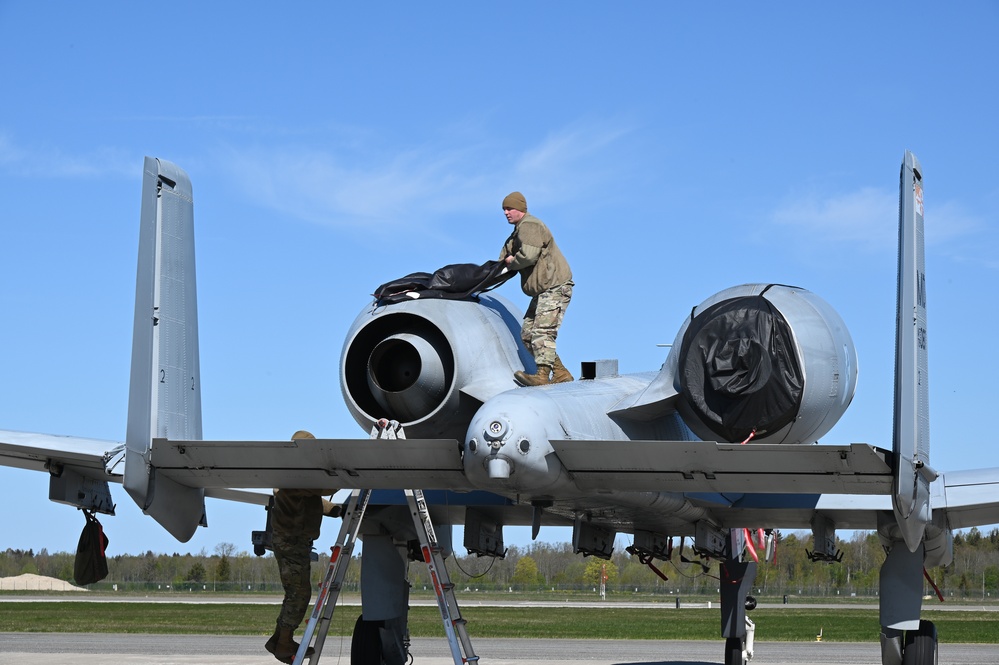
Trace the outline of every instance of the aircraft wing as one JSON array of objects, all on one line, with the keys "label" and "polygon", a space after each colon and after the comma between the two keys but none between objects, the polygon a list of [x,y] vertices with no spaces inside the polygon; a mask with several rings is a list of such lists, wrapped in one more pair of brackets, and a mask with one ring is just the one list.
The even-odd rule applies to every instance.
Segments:
[{"label": "aircraft wing", "polygon": [[68,466],[89,477],[108,479],[108,475],[105,471],[106,464],[123,450],[124,443],[112,441],[67,436],[0,430],[0,464],[8,466],[38,471],[48,471],[54,464]]},{"label": "aircraft wing", "polygon": [[[50,473],[54,479],[50,483],[50,499],[113,515],[113,505],[105,484],[109,482],[122,484],[122,475],[118,468],[123,457],[125,443],[116,441],[6,430],[0,430],[0,465]],[[268,505],[271,492],[255,492],[219,487],[205,491],[208,497],[258,505]]]},{"label": "aircraft wing", "polygon": [[563,464],[572,475],[578,487],[585,490],[608,490],[701,492],[889,494],[892,484],[892,471],[888,452],[865,444],[795,446],[775,444],[726,444],[698,441],[606,441],[563,440],[550,442]]},{"label": "aircraft wing", "polygon": [[451,439],[399,439],[385,440],[365,438],[361,439],[316,439],[293,441],[179,441],[153,439],[151,458],[159,473],[189,487],[214,488],[272,487],[328,489],[396,489],[403,487],[429,489],[476,490],[465,477],[458,441]]},{"label": "aircraft wing", "polygon": [[[931,496],[931,504],[934,511],[942,508],[946,512],[950,528],[964,528],[986,524],[999,523],[999,468],[945,472],[939,482],[931,486],[937,493]],[[939,495],[938,485],[942,485],[943,496]]]}]

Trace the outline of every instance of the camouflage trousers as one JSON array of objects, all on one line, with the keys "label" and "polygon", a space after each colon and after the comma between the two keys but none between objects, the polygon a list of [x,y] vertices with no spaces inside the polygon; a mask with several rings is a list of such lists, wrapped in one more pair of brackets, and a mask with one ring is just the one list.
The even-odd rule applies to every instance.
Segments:
[{"label": "camouflage trousers", "polygon": [[273,551],[278,564],[281,581],[284,589],[284,598],[277,623],[281,627],[295,630],[302,622],[308,610],[311,597],[311,555],[312,540],[302,535],[280,534],[276,530],[273,534]]},{"label": "camouflage trousers", "polygon": [[570,280],[563,284],[544,291],[532,299],[524,319],[520,337],[527,348],[533,355],[537,364],[553,366],[556,356],[556,338],[572,295],[574,282]]}]

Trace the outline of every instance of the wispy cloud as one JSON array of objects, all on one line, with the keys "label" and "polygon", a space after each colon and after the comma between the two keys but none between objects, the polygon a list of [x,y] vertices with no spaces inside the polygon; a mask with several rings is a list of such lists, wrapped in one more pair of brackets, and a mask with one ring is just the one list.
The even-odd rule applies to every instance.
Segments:
[{"label": "wispy cloud", "polygon": [[260,205],[302,220],[341,227],[364,226],[376,223],[391,225],[411,218],[414,210],[420,210],[421,217],[440,213],[448,208],[447,192],[466,189],[474,182],[474,174],[462,173],[458,156],[452,154],[429,156],[414,152],[398,154],[379,164],[363,164],[327,151],[289,148],[259,149],[239,150],[227,163],[238,164],[238,172],[232,175]]},{"label": "wispy cloud", "polygon": [[[810,244],[843,244],[866,251],[894,250],[897,246],[898,210],[898,192],[877,188],[866,187],[854,192],[828,196],[814,192],[785,199],[770,216],[773,222],[786,228],[792,236],[807,238]],[[931,245],[943,244],[950,240],[974,233],[981,228],[981,221],[952,201],[935,205],[927,203],[925,213],[927,221],[925,228],[927,243]]]},{"label": "wispy cloud", "polygon": [[89,179],[111,176],[136,178],[139,174],[135,166],[142,161],[124,150],[100,147],[83,154],[71,154],[61,149],[48,146],[27,147],[19,146],[7,136],[0,134],[0,170],[7,175],[26,177]]},{"label": "wispy cloud", "polygon": [[870,250],[881,250],[895,246],[897,234],[898,197],[885,189],[864,188],[856,192],[832,196],[824,196],[814,193],[792,197],[782,202],[771,216],[776,224],[786,227],[792,235],[808,238],[811,243],[844,243]]},{"label": "wispy cloud", "polygon": [[415,210],[427,224],[437,215],[466,211],[480,215],[482,200],[495,200],[498,194],[530,184],[533,195],[552,201],[575,197],[595,183],[624,177],[601,166],[627,130],[616,124],[590,123],[550,134],[539,143],[520,147],[516,152],[491,140],[469,138],[460,146],[449,145],[447,141],[389,152],[379,145],[360,145],[355,141],[347,148],[316,149],[280,147],[275,148],[233,149],[224,161],[238,165],[238,180],[258,203],[301,219],[341,227],[390,227],[412,219]]},{"label": "wispy cloud", "polygon": [[610,169],[606,164],[613,163],[620,167],[620,161],[605,159],[632,130],[629,126],[614,122],[606,124],[580,123],[550,134],[539,145],[527,148],[515,162],[506,177],[511,183],[511,189],[518,183],[529,182],[537,193],[556,201],[576,197],[598,185],[606,187],[625,180],[619,168]]}]

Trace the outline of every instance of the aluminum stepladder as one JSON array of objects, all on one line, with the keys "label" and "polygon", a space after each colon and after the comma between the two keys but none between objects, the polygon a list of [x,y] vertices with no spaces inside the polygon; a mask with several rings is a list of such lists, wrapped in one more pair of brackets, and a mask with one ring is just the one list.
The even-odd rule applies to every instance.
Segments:
[{"label": "aluminum stepladder", "polygon": [[455,665],[466,663],[477,663],[479,658],[474,652],[466,629],[467,621],[461,616],[454,593],[454,585],[450,581],[445,565],[443,556],[435,534],[424,495],[422,490],[404,490],[421,543],[421,551],[431,577],[443,623]]},{"label": "aluminum stepladder", "polygon": [[352,490],[345,511],[342,515],[343,521],[336,543],[331,549],[330,560],[314,607],[306,625],[300,647],[293,661],[294,665],[302,665],[305,659],[305,654],[315,635],[314,653],[308,658],[311,665],[318,662],[347,569],[350,563],[359,528],[372,490]]},{"label": "aluminum stepladder", "polygon": [[[331,620],[370,496],[372,490],[353,490],[343,514],[343,522],[336,542],[331,551],[330,561],[316,603],[308,621],[300,646],[293,663],[299,665],[304,664],[306,651],[315,636],[314,653],[309,658],[310,665],[315,665],[319,660]],[[422,490],[405,489],[404,491],[421,547],[420,551],[428,568],[437,598],[438,606],[455,665],[478,662],[479,658],[474,652],[466,630],[466,620],[462,618],[446,568],[441,548],[437,540],[425,498]],[[405,434],[398,422],[382,419],[372,426],[371,439],[405,439]]]}]

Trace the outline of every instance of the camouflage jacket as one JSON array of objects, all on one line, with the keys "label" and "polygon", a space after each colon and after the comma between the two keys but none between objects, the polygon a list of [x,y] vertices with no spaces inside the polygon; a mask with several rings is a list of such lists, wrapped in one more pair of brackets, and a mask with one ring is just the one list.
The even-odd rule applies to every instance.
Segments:
[{"label": "camouflage jacket", "polygon": [[501,261],[511,254],[514,258],[508,268],[520,272],[522,289],[526,295],[533,297],[549,289],[563,284],[572,279],[572,273],[568,263],[556,243],[548,227],[539,219],[527,213],[515,226],[514,230],[505,243],[499,257]]},{"label": "camouflage jacket", "polygon": [[273,531],[286,537],[295,536],[304,536],[314,541],[320,534],[321,521],[324,514],[328,514],[334,506],[321,495],[328,493],[323,490],[293,489],[274,489],[274,504],[271,510],[271,527]]}]

